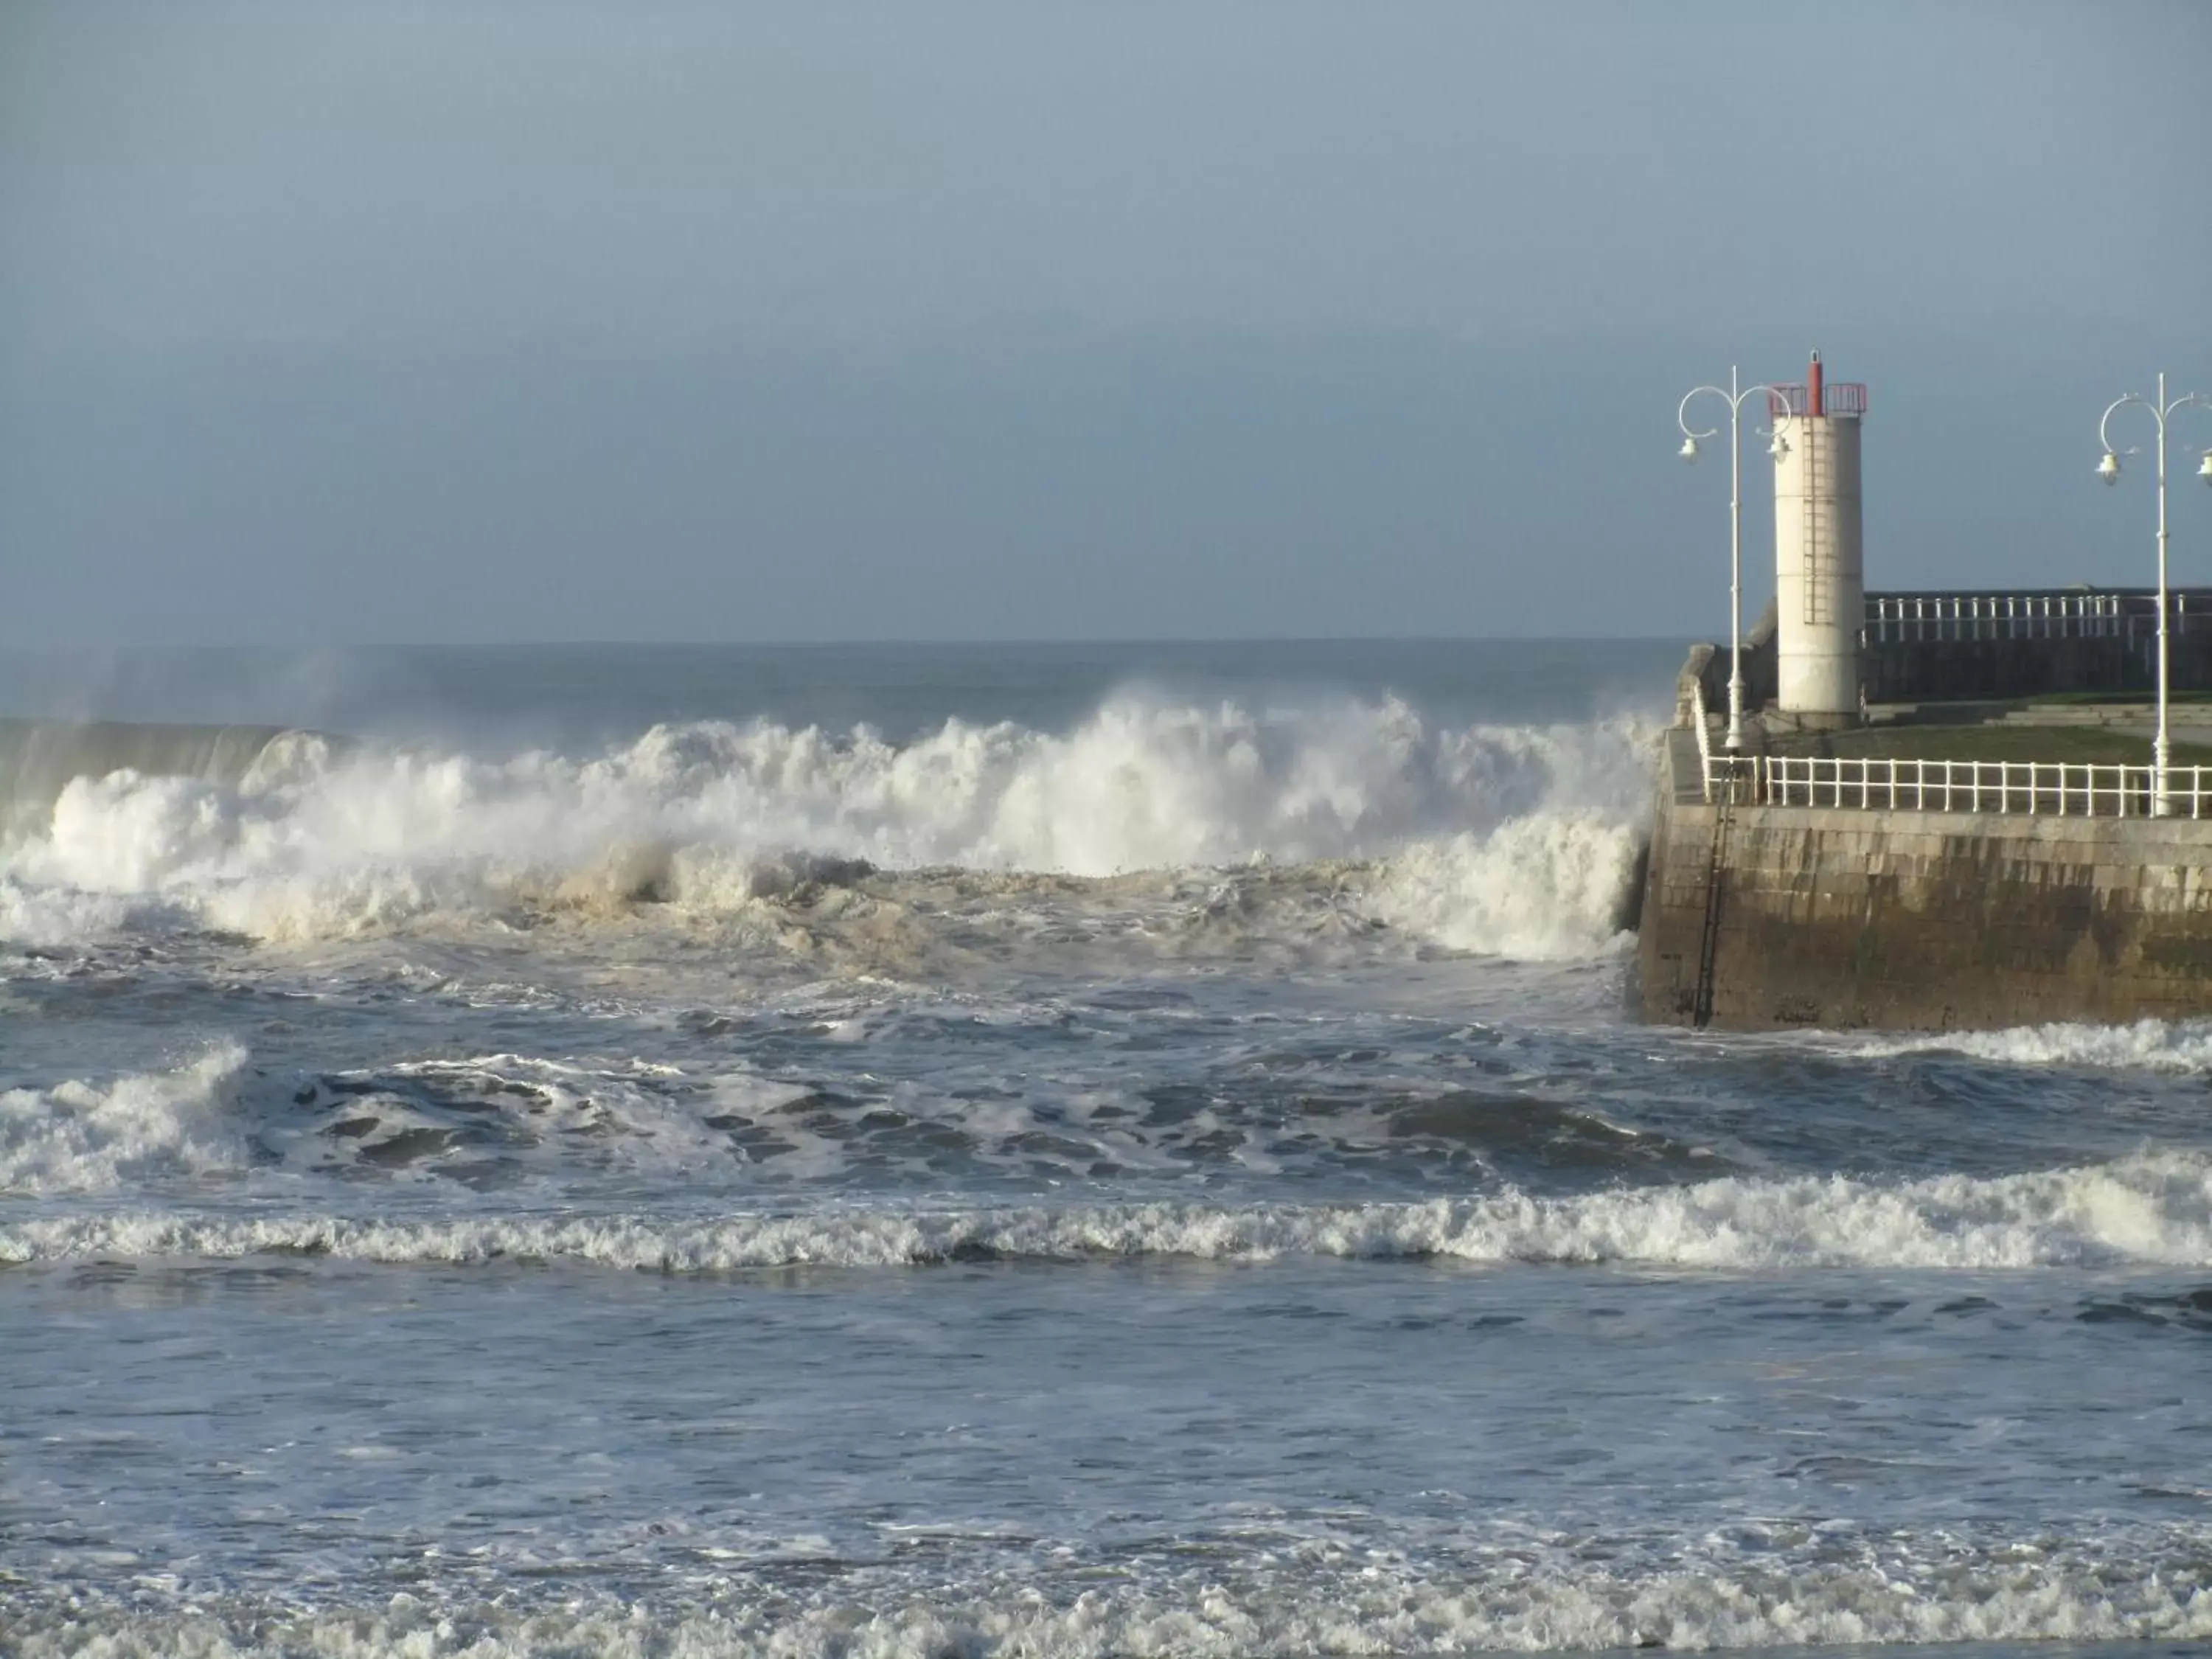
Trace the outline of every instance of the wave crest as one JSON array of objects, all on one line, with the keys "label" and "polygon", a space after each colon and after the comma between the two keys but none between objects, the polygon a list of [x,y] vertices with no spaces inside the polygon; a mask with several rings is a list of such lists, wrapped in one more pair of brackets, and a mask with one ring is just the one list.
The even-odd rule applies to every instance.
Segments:
[{"label": "wave crest", "polygon": [[105,1086],[75,1079],[48,1088],[0,1091],[0,1193],[42,1194],[111,1189],[125,1183],[228,1172],[252,1161],[253,1151],[236,1115],[229,1110],[249,1059],[246,1049],[234,1042],[221,1044],[193,1061],[170,1072],[125,1075]]},{"label": "wave crest", "polygon": [[[539,751],[507,760],[335,745],[302,733],[280,737],[235,779],[118,771],[69,781],[42,829],[0,856],[14,898],[0,918],[49,928],[113,920],[118,902],[140,923],[182,914],[201,925],[270,938],[352,932],[518,904],[583,909],[650,902],[716,912],[761,900],[760,871],[796,855],[901,872],[945,866],[1100,878],[1129,872],[1350,860],[1378,864],[1374,914],[1457,948],[1573,956],[1604,947],[1621,907],[1649,786],[1648,733],[1632,723],[1571,727],[1433,729],[1398,700],[1286,714],[1173,705],[1124,696],[1066,734],[956,720],[902,746],[863,726],[841,736],[765,721],[656,726],[630,744],[580,761]],[[27,902],[26,890],[82,896],[74,905]]]},{"label": "wave crest", "polygon": [[903,1206],[821,1208],[684,1223],[642,1214],[481,1214],[447,1218],[356,1218],[321,1212],[224,1218],[154,1209],[30,1219],[0,1226],[0,1261],[58,1261],[88,1256],[237,1258],[273,1252],[378,1263],[474,1263],[520,1259],[688,1274],[808,1265],[884,1268],[977,1259],[1050,1261],[1152,1256],[1255,1261],[1295,1255],[1449,1259],[1476,1263],[1595,1264],[1734,1271],[1830,1267],[1989,1271],[2060,1266],[2212,1267],[2212,1155],[2175,1152],[1984,1179],[1951,1176],[1890,1184],[1836,1176],[1768,1180],[1739,1177],[1549,1198],[1511,1188],[1478,1198],[1368,1204],[1229,1206],[1182,1202],[933,1210]]},{"label": "wave crest", "polygon": [[2147,1018],[2130,1024],[2101,1025],[2075,1023],[2056,1023],[1984,1031],[1951,1032],[1931,1036],[1871,1039],[1853,1044],[1850,1052],[1869,1058],[1951,1054],[1991,1064],[2038,1067],[2068,1066],[2099,1069],[2136,1069],[2179,1073],[2212,1072],[2212,1025],[2202,1021],[2168,1022]]}]

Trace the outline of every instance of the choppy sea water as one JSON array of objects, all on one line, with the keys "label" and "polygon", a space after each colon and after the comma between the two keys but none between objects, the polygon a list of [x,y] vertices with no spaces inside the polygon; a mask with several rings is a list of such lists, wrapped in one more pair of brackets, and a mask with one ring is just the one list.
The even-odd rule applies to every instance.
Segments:
[{"label": "choppy sea water", "polygon": [[1626,916],[1671,646],[1429,646],[366,653],[276,661],[216,653],[0,665],[11,714],[254,721],[295,731],[195,751],[191,776],[122,773],[46,792],[16,732],[0,904],[0,1650],[27,1654],[1258,1654],[2038,1643],[2177,1651],[2212,1638],[2212,1027],[2054,1028],[1931,1041],[1820,1034],[1749,1038],[1641,1029],[1623,1017]]}]

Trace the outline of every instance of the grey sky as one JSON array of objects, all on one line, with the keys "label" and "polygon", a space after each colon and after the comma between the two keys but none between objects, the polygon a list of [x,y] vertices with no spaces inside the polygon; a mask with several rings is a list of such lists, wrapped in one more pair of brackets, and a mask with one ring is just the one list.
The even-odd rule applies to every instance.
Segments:
[{"label": "grey sky", "polygon": [[[1674,401],[1693,377],[1796,374],[1809,344],[1875,390],[1869,433],[1870,580],[2127,580],[2148,503],[2082,489],[2097,406],[2161,364],[2210,388],[2212,8],[2198,3],[1127,5],[16,3],[0,10],[0,639],[341,639],[1676,631],[1705,627],[1725,479],[1669,471]],[[2176,523],[2212,581],[2212,503],[2190,501]]]}]

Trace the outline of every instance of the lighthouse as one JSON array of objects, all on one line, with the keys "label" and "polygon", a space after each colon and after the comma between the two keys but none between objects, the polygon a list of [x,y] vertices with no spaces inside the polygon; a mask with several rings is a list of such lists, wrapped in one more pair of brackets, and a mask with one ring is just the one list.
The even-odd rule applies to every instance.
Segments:
[{"label": "lighthouse", "polygon": [[1819,352],[1813,352],[1805,384],[1776,387],[1770,399],[1775,429],[1775,476],[1778,707],[1814,726],[1839,725],[1858,714],[1860,683],[1858,650],[1864,611],[1861,482],[1861,428],[1867,402],[1863,384],[1827,382]]}]

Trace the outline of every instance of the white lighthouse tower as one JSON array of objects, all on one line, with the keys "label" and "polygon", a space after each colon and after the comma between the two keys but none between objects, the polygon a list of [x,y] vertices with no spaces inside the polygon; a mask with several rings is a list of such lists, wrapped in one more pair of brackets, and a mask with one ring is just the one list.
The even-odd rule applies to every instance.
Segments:
[{"label": "white lighthouse tower", "polygon": [[1771,399],[1777,436],[1776,486],[1778,708],[1813,725],[1838,724],[1857,715],[1860,684],[1858,647],[1864,612],[1861,478],[1861,423],[1867,405],[1864,385],[1826,382],[1820,355],[1813,353],[1806,384],[1778,388]]}]

